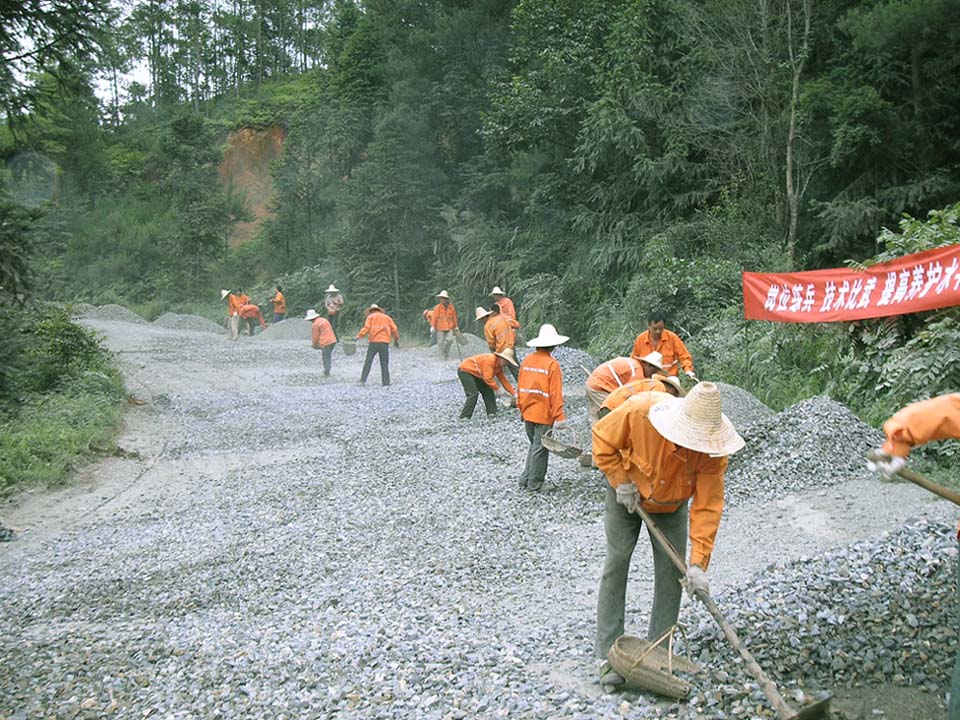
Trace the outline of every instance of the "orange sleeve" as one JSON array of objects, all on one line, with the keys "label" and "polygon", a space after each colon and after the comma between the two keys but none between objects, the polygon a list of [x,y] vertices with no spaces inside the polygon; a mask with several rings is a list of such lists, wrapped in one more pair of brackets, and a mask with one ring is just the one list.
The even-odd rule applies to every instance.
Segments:
[{"label": "orange sleeve", "polygon": [[595,464],[606,476],[610,485],[616,487],[625,482],[630,482],[619,449],[628,447],[629,440],[631,435],[631,425],[632,413],[625,412],[612,412],[599,420],[592,428],[592,450]]},{"label": "orange sleeve", "polygon": [[368,315],[366,320],[363,326],[357,335],[355,339],[359,339],[367,335],[371,331],[372,327],[370,317],[372,316]]},{"label": "orange sleeve", "polygon": [[680,337],[675,335],[674,342],[676,356],[684,370],[687,371],[693,372],[693,361],[692,356]]},{"label": "orange sleeve", "polygon": [[645,353],[642,352],[642,348],[641,339],[642,335],[638,335],[634,343],[633,347],[631,351],[631,357],[636,357],[634,358],[642,357]]},{"label": "orange sleeve", "polygon": [[511,383],[510,383],[502,369],[498,369],[496,376],[497,379],[506,391],[512,396],[516,396],[517,392]]},{"label": "orange sleeve", "polygon": [[724,476],[727,465],[727,457],[715,458],[701,455],[696,473],[696,487],[689,511],[689,535],[691,543],[690,556],[690,564],[695,564],[706,570],[709,564],[724,505]]},{"label": "orange sleeve", "polygon": [[496,340],[492,320],[488,320],[484,326],[484,336],[489,348],[492,352],[496,352]]},{"label": "orange sleeve", "polygon": [[564,413],[564,408],[562,374],[559,364],[555,364],[551,369],[549,377],[550,397],[550,412],[554,422],[562,422],[566,420]]},{"label": "orange sleeve", "polygon": [[882,450],[893,455],[906,457],[912,448],[932,441],[953,438],[960,438],[960,393],[952,393],[912,404],[899,411],[884,423],[883,430],[887,438]]},{"label": "orange sleeve", "polygon": [[312,325],[312,347],[316,348],[320,348],[320,336],[321,334],[319,326],[314,322]]},{"label": "orange sleeve", "polygon": [[453,311],[453,321],[454,329],[458,329],[459,324],[458,321],[458,317],[456,309],[451,304],[451,307]]}]

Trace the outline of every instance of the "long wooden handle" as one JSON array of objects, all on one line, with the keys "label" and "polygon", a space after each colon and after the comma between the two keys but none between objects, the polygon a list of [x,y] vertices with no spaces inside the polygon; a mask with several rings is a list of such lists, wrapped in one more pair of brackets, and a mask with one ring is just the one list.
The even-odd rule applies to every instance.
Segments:
[{"label": "long wooden handle", "polygon": [[[743,659],[748,670],[782,720],[787,720],[796,716],[796,712],[788,705],[774,684],[759,665],[739,638],[732,626],[724,617],[708,592],[698,591],[694,595],[703,603],[720,627],[727,640]],[[686,563],[659,528],[654,524],[649,514],[639,506],[636,511],[647,525],[648,529],[670,558],[673,563],[682,574],[686,576],[687,568]]]},{"label": "long wooden handle", "polygon": [[[912,470],[905,467],[898,471],[898,475],[911,482],[959,506],[960,506],[960,494],[933,482]],[[884,456],[872,450],[868,455],[868,459],[875,462],[886,460]]]}]

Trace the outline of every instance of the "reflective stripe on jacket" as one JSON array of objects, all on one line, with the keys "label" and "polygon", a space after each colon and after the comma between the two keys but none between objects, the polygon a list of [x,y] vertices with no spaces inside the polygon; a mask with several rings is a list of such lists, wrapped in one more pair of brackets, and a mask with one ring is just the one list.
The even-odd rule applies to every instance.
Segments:
[{"label": "reflective stripe on jacket", "polygon": [[727,465],[727,457],[714,457],[676,445],[659,434],[649,420],[648,413],[653,406],[670,398],[667,393],[646,392],[631,398],[619,408],[595,423],[592,430],[594,461],[605,474],[611,486],[616,487],[625,482],[633,482],[644,499],[643,508],[650,513],[672,513],[692,496],[689,511],[690,563],[707,569],[720,522],[724,501],[724,476]]},{"label": "reflective stripe on jacket", "polygon": [[636,379],[644,378],[640,361],[624,357],[616,357],[598,366],[587,378],[586,385],[589,389],[605,392],[610,392]]},{"label": "reflective stripe on jacket", "polygon": [[644,392],[667,392],[665,385],[657,380],[645,378],[630,382],[611,392],[601,406],[602,407],[612,411],[624,403],[630,398]]},{"label": "reflective stripe on jacket", "polygon": [[558,362],[545,350],[539,349],[528,354],[520,366],[518,384],[518,405],[523,419],[530,422],[548,425],[565,420],[563,408],[562,373]]},{"label": "reflective stripe on jacket", "polygon": [[448,303],[445,307],[442,302],[434,306],[433,327],[439,332],[453,330],[458,327],[458,320],[457,313],[452,303]]},{"label": "reflective stripe on jacket", "polygon": [[508,319],[500,315],[496,315],[485,322],[484,328],[484,335],[491,352],[500,352],[507,348],[512,348],[515,343],[515,333]]},{"label": "reflective stripe on jacket", "polygon": [[516,391],[505,375],[502,368],[498,365],[499,358],[491,352],[468,357],[460,364],[458,369],[482,380],[495,391],[497,390],[497,380],[510,395],[516,395]]}]

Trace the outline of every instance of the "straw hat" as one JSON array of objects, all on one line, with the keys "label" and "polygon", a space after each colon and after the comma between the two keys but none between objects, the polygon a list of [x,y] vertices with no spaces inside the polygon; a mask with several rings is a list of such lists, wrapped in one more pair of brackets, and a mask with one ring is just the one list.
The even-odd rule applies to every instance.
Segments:
[{"label": "straw hat", "polygon": [[652,365],[660,371],[660,373],[665,373],[665,369],[663,366],[663,357],[661,353],[657,351],[654,351],[644,356],[637,358],[640,362],[644,362]]},{"label": "straw hat", "polygon": [[335,286],[335,285],[331,283],[329,287],[327,288],[325,292],[328,293],[336,293],[340,292]]},{"label": "straw hat", "polygon": [[374,303],[373,302],[366,310],[367,314],[373,311],[379,311],[383,312],[383,310],[378,304]]},{"label": "straw hat", "polygon": [[730,420],[721,412],[721,399],[719,387],[713,382],[700,382],[692,388],[685,398],[667,398],[651,408],[648,416],[652,425],[663,437],[681,447],[718,457],[732,454],[745,447],[745,441],[739,436]]},{"label": "straw hat", "polygon": [[316,310],[311,308],[307,310],[304,320],[311,321],[321,316],[317,314]]},{"label": "straw hat", "polygon": [[221,292],[221,300],[225,299],[230,293],[230,291],[225,289],[221,289],[220,294]]},{"label": "straw hat", "polygon": [[497,356],[502,358],[506,360],[515,367],[519,365],[518,364],[513,348],[506,348],[498,353],[493,353]]},{"label": "straw hat", "polygon": [[492,314],[493,312],[481,306],[478,306],[475,310],[475,320],[478,321]]},{"label": "straw hat", "polygon": [[528,347],[553,347],[563,344],[569,340],[568,336],[559,335],[552,324],[543,324],[540,328],[538,336],[526,342]]},{"label": "straw hat", "polygon": [[505,295],[504,291],[498,286],[494,286],[490,293],[490,296]]},{"label": "straw hat", "polygon": [[448,294],[446,290],[443,290],[434,297],[449,299],[450,296]]},{"label": "straw hat", "polygon": [[664,384],[668,384],[674,388],[677,392],[677,397],[685,397],[686,392],[679,380],[679,378],[675,376],[664,375],[658,374],[654,374],[652,379],[657,380]]}]

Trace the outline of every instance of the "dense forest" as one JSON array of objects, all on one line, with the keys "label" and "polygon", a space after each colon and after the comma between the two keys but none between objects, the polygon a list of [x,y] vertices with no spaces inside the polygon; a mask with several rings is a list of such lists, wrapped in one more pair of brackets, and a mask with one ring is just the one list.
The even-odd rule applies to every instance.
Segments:
[{"label": "dense forest", "polygon": [[[187,307],[216,317],[218,288],[243,286],[259,297],[281,281],[295,313],[317,303],[327,282],[342,286],[355,320],[365,302],[383,303],[411,331],[435,292],[447,288],[467,315],[495,283],[515,297],[527,327],[549,320],[597,355],[623,354],[653,308],[668,312],[669,326],[688,338],[702,376],[731,380],[776,406],[826,391],[874,420],[901,402],[957,387],[960,376],[960,328],[954,311],[857,324],[803,327],[743,321],[739,273],[868,263],[960,240],[960,0],[367,0],[162,0],[127,4],[105,0],[57,0],[48,4],[6,4],[0,9],[5,170],[0,178],[0,293],[7,324],[24,301],[121,302],[149,314]],[[241,128],[280,129],[283,154],[273,166],[271,213],[248,243],[227,242],[234,224],[252,218],[244,194],[217,176],[227,134]]]}]

